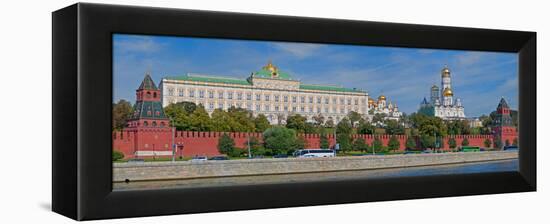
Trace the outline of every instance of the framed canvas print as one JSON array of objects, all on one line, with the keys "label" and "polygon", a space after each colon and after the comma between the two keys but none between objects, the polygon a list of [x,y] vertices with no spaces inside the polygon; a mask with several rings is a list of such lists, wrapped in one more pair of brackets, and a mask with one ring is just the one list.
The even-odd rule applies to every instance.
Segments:
[{"label": "framed canvas print", "polygon": [[534,191],[536,187],[536,33],[528,32],[261,15],[79,3],[53,12],[53,211],[80,220],[282,207]]}]

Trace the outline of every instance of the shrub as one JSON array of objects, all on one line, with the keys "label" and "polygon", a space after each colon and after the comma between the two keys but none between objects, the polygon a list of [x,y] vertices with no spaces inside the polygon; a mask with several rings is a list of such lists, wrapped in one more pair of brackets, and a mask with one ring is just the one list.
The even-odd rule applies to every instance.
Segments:
[{"label": "shrub", "polygon": [[112,153],[112,161],[116,161],[124,158],[124,154],[122,152],[115,150],[113,150]]}]

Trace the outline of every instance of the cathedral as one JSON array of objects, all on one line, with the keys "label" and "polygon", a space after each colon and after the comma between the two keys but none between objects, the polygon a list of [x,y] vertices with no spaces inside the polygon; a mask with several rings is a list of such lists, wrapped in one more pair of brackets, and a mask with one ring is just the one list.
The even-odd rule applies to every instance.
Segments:
[{"label": "cathedral", "polygon": [[385,115],[387,119],[399,120],[403,113],[399,111],[397,104],[392,104],[392,102],[390,101],[386,101],[386,96],[382,95],[380,95],[376,101],[373,99],[369,97],[368,100],[368,108],[369,119],[372,119],[373,114],[383,114]]},{"label": "cathedral", "polygon": [[430,101],[424,98],[420,106],[419,113],[425,114],[429,116],[434,116],[439,117],[445,120],[460,120],[465,119],[464,107],[462,105],[460,98],[455,98],[453,90],[451,84],[451,71],[446,65],[441,72],[441,88],[436,85],[432,85],[430,92]]}]

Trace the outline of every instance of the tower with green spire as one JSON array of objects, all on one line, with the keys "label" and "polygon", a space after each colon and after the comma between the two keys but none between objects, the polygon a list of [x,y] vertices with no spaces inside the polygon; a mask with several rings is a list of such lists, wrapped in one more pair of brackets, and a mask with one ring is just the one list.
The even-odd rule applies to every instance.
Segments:
[{"label": "tower with green spire", "polygon": [[517,137],[517,131],[512,121],[511,112],[510,108],[504,98],[501,98],[496,110],[496,115],[494,119],[492,124],[493,128],[492,129],[495,139],[500,139],[504,146],[506,141],[512,144]]},{"label": "tower with green spire", "polygon": [[172,136],[171,135],[170,121],[164,112],[161,101],[161,91],[155,84],[150,75],[147,73],[142,82],[136,91],[136,102],[134,106],[134,112],[128,122],[125,131],[134,132],[134,156],[138,157],[143,156],[147,157],[164,156],[170,156],[172,152],[170,145]]}]

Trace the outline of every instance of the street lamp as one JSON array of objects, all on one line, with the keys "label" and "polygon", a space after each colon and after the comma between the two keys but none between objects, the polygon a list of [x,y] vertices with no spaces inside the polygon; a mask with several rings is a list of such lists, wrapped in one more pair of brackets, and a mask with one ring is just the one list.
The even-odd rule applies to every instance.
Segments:
[{"label": "street lamp", "polygon": [[176,154],[175,149],[176,151],[175,138],[175,126],[173,120],[172,116],[171,118],[170,116],[170,121],[172,128],[171,126],[172,132],[172,137],[171,135],[172,141],[172,162],[175,162],[175,158]]}]

